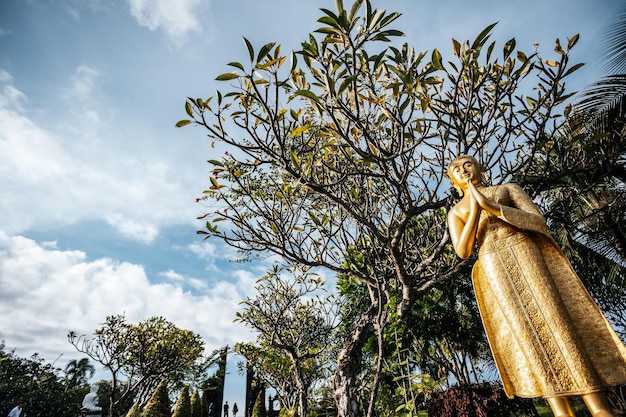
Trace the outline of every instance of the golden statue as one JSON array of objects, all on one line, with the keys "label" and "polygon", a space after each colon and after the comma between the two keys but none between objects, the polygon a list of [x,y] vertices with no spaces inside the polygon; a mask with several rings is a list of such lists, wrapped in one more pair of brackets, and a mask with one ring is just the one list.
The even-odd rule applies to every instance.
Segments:
[{"label": "golden statue", "polygon": [[448,212],[448,224],[454,249],[461,258],[468,258],[478,243],[478,259],[473,268],[472,278],[478,305],[491,350],[507,396],[528,398],[545,397],[556,417],[575,416],[567,397],[581,396],[593,417],[608,417],[614,415],[605,393],[607,387],[626,383],[626,348],[588,293],[558,245],[549,234],[544,217],[519,185],[509,184],[486,187],[484,179],[484,169],[473,156],[461,155],[448,165],[449,180],[464,198]]}]

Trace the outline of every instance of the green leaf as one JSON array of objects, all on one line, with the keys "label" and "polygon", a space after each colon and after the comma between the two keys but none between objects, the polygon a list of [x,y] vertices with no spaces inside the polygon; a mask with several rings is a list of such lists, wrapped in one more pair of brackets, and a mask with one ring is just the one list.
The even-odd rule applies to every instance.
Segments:
[{"label": "green leaf", "polygon": [[526,102],[529,104],[530,108],[535,108],[537,104],[537,101],[534,99],[530,97],[526,97]]},{"label": "green leaf", "polygon": [[245,70],[242,64],[238,62],[231,62],[226,65],[232,66],[236,68],[240,69],[240,70],[245,72]]},{"label": "green leaf", "polygon": [[528,58],[524,52],[520,51],[518,51],[517,54],[517,59],[521,61],[522,62],[524,62],[528,61]]},{"label": "green leaf", "polygon": [[577,34],[572,37],[572,38],[568,40],[568,51],[578,42],[579,38],[579,34]]},{"label": "green leaf", "polygon": [[185,104],[185,109],[187,114],[191,117],[193,117],[193,110],[190,102],[188,100]]},{"label": "green leaf", "polygon": [[557,68],[559,65],[559,63],[553,60],[545,59],[544,62],[545,64],[551,67]]},{"label": "green leaf", "polygon": [[[388,25],[401,16],[401,13],[395,12],[390,14],[383,18],[380,24],[381,28],[386,26]],[[403,34],[399,36],[404,36],[404,32]]]},{"label": "green leaf", "polygon": [[336,10],[338,14],[341,14],[342,11],[344,11],[343,1],[341,0],[335,0],[335,4]]},{"label": "green leaf", "polygon": [[355,0],[353,4],[349,13],[348,18],[351,21],[353,21],[361,6],[362,6],[363,0]]},{"label": "green leaf", "polygon": [[327,15],[331,17],[336,21],[339,19],[337,15],[336,15],[331,11],[327,9],[323,8],[319,9]]},{"label": "green leaf", "polygon": [[438,70],[442,70],[444,69],[441,63],[441,61],[442,57],[439,51],[435,48],[432,53],[432,57],[431,60],[433,67],[437,69]]},{"label": "green leaf", "polygon": [[453,38],[452,40],[453,44],[453,51],[455,55],[455,56],[460,57],[461,45],[458,41]]},{"label": "green leaf", "polygon": [[584,63],[578,63],[570,68],[566,71],[563,77],[565,77],[569,75],[580,68],[586,64]]},{"label": "green leaf", "polygon": [[300,161],[296,153],[292,150],[291,152],[290,150],[290,158],[292,163],[298,171],[302,171],[301,164],[300,166]]},{"label": "green leaf", "polygon": [[504,59],[506,59],[510,56],[512,52],[515,48],[516,44],[516,42],[515,38],[511,38],[504,46]]},{"label": "green leaf", "polygon": [[340,27],[339,23],[333,18],[329,16],[324,16],[318,19],[319,24],[320,23],[323,23],[333,27],[339,29]]},{"label": "green leaf", "polygon": [[477,37],[474,41],[471,48],[474,49],[480,49],[484,44],[488,38],[490,32],[497,23],[497,22],[486,27]]},{"label": "green leaf", "polygon": [[346,89],[357,77],[357,75],[352,75],[348,77],[341,83],[337,92],[338,95],[341,95]]},{"label": "green leaf", "polygon": [[569,118],[568,117],[571,112],[572,108],[572,104],[570,102],[569,104],[565,106],[563,114],[565,118]]},{"label": "green leaf", "polygon": [[309,90],[298,90],[294,93],[297,95],[305,97],[310,99],[316,102],[316,103],[320,103],[320,101],[319,97]]},{"label": "green leaf", "polygon": [[222,74],[217,77],[216,78],[217,81],[224,81],[231,80],[239,78],[239,75],[236,73],[226,73]]},{"label": "green leaf", "polygon": [[178,128],[178,127],[182,127],[192,123],[192,121],[190,120],[181,120],[177,122],[175,126]]},{"label": "green leaf", "polygon": [[385,13],[385,9],[380,9],[382,10],[377,10],[375,14],[372,18],[368,25],[368,30],[373,30],[376,26]]},{"label": "green leaf", "polygon": [[393,29],[389,29],[391,30],[388,30],[381,32],[381,35],[388,36],[397,36],[399,37],[404,36],[404,32],[397,30]]},{"label": "green leaf", "polygon": [[259,52],[258,56],[257,57],[257,62],[259,62],[264,58],[265,58],[274,46],[275,44],[275,42],[271,42],[264,45]]},{"label": "green leaf", "polygon": [[291,56],[291,60],[290,73],[291,73],[296,69],[297,65],[297,56],[295,52],[296,51],[292,51]]},{"label": "green leaf", "polygon": [[250,61],[251,62],[253,62],[254,58],[254,49],[251,43],[244,37],[243,39],[246,46],[248,50]]},{"label": "green leaf", "polygon": [[404,112],[411,100],[410,101],[410,97],[407,97],[399,107],[399,111],[401,115]]},{"label": "green leaf", "polygon": [[495,42],[492,42],[487,49],[486,56],[486,61],[489,62],[491,58],[491,56],[493,49],[495,46]]},{"label": "green leaf", "polygon": [[[315,30],[316,33],[321,33],[329,35],[337,35],[338,37],[342,37],[342,33],[341,29],[328,27],[323,27]],[[327,42],[327,43],[331,41],[332,40],[328,39],[323,42]]]},{"label": "green leaf", "polygon": [[291,138],[301,135],[307,132],[309,128],[308,124],[303,126],[301,126],[293,130],[289,136]]}]

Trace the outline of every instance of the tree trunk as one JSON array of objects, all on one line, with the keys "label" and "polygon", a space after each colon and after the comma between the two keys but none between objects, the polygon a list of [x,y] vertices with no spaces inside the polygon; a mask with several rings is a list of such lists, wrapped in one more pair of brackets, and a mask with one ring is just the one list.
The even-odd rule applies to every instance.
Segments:
[{"label": "tree trunk", "polygon": [[339,417],[360,417],[363,413],[359,411],[359,402],[357,398],[357,382],[360,371],[360,366],[362,355],[362,349],[365,342],[374,332],[374,323],[376,310],[375,306],[371,306],[368,310],[359,317],[352,327],[349,334],[346,338],[344,347],[339,355],[333,383],[334,387],[334,395]]},{"label": "tree trunk", "polygon": [[295,354],[290,354],[292,362],[294,366],[294,374],[296,382],[297,390],[297,401],[298,417],[308,417],[308,385],[303,377],[300,359],[296,359]]}]

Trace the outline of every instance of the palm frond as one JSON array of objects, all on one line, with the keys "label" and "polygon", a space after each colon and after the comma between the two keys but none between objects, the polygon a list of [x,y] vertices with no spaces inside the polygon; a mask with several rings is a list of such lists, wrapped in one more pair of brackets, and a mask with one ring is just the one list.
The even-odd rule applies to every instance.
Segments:
[{"label": "palm frond", "polygon": [[619,74],[606,77],[592,84],[581,93],[581,98],[575,105],[575,111],[569,121],[569,125],[574,129],[581,129],[585,131],[596,131],[600,130],[603,133],[607,133],[619,123],[623,123],[623,120],[626,114],[626,74]]},{"label": "palm frond", "polygon": [[601,50],[601,59],[606,61],[605,68],[609,74],[626,73],[626,7],[621,12],[617,14],[616,18],[609,28],[607,34],[605,43]]},{"label": "palm frond", "polygon": [[606,77],[594,83],[582,92],[582,99],[575,106],[581,110],[588,110],[592,108],[597,109],[598,112],[605,112],[612,108],[620,107],[623,102],[626,95],[626,74],[619,74]]}]

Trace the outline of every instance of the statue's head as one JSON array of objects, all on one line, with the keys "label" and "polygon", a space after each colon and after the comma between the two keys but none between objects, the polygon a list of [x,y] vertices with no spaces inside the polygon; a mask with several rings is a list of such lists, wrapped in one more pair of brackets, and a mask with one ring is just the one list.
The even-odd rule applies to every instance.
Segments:
[{"label": "statue's head", "polygon": [[90,388],[90,392],[94,393],[98,393],[97,392],[99,388],[98,384],[92,384]]},{"label": "statue's head", "polygon": [[466,154],[462,154],[453,159],[448,165],[447,172],[445,176],[449,179],[451,184],[460,195],[464,194],[460,186],[456,184],[451,173],[453,168],[461,164],[465,161],[470,161],[478,170],[480,174],[479,180],[481,185],[487,185],[487,179],[486,179],[484,166],[474,157],[470,155]]}]

